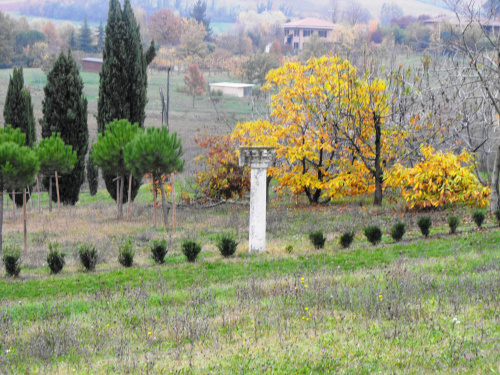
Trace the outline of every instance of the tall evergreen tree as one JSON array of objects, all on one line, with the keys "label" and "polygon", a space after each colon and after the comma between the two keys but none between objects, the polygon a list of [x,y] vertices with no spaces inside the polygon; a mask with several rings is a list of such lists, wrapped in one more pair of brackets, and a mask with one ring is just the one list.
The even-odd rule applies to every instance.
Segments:
[{"label": "tall evergreen tree", "polygon": [[104,31],[104,27],[101,19],[97,32],[97,52],[102,52],[102,51],[104,48],[104,38],[105,36]]},{"label": "tall evergreen tree", "polygon": [[92,33],[91,29],[88,24],[87,15],[85,15],[84,22],[81,29],[79,37],[79,49],[85,52],[92,52],[93,48],[92,43],[93,42]]},{"label": "tall evergreen tree", "polygon": [[[3,114],[5,124],[10,124],[14,130],[18,128],[26,135],[25,145],[31,148],[36,144],[36,128],[30,92],[24,87],[23,69],[20,67],[14,69],[12,76],[10,77],[7,92]],[[23,202],[23,199],[21,195],[15,195],[15,202],[18,207],[22,206]]]},{"label": "tall evergreen tree", "polygon": [[[43,117],[40,123],[42,127],[42,138],[50,137],[55,132],[60,133],[65,144],[70,145],[77,154],[77,161],[73,170],[67,174],[62,174],[59,181],[61,186],[60,193],[61,201],[66,204],[75,204],[78,200],[80,189],[85,177],[85,157],[88,146],[87,100],[83,94],[83,82],[81,78],[75,61],[72,56],[71,50],[68,50],[68,54],[60,53],[47,77],[47,81],[44,91],[45,97],[42,102]],[[48,187],[48,180],[44,182]]]},{"label": "tall evergreen tree", "polygon": [[208,18],[206,14],[207,6],[207,5],[206,1],[204,1],[198,0],[194,5],[192,10],[190,13],[190,17],[196,20],[196,21],[204,26],[207,33],[205,40],[207,41],[211,40],[212,30],[210,27],[210,18]]},{"label": "tall evergreen tree", "polygon": [[[103,135],[107,125],[114,120],[126,119],[131,123],[137,123],[142,129],[145,119],[145,108],[147,101],[147,66],[153,59],[155,55],[155,47],[153,41],[145,54],[141,44],[139,30],[131,7],[130,0],[124,0],[123,11],[118,0],[110,0],[108,18],[105,31],[105,38],[103,54],[103,65],[100,75],[100,79],[97,120],[98,124],[98,132]],[[103,171],[103,176],[108,192],[116,201],[116,184],[112,181],[116,176]],[[134,178],[132,186],[132,200],[136,195],[141,181]],[[125,184],[129,183],[126,178]],[[124,195],[124,200],[128,199]]]},{"label": "tall evergreen tree", "polygon": [[69,46],[72,50],[76,50],[78,46],[76,35],[75,31],[73,30],[71,30],[71,31],[68,42]]}]

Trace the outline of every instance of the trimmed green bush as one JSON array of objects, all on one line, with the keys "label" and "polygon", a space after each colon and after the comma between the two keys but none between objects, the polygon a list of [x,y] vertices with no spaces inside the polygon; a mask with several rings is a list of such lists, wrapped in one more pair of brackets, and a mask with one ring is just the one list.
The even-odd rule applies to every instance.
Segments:
[{"label": "trimmed green bush", "polygon": [[315,249],[323,249],[326,241],[326,236],[325,238],[322,231],[318,231],[316,232],[312,232],[309,234],[309,238]]},{"label": "trimmed green bush", "polygon": [[494,213],[495,216],[497,220],[499,227],[500,225],[500,209],[497,209]]},{"label": "trimmed green bush", "polygon": [[2,259],[6,270],[7,274],[13,277],[19,276],[21,269],[20,267],[21,263],[21,252],[19,247],[14,245],[10,246],[5,246]]},{"label": "trimmed green bush", "polygon": [[364,234],[368,241],[374,245],[375,245],[381,241],[382,237],[382,233],[381,229],[377,226],[369,226],[364,228]]},{"label": "trimmed green bush", "polygon": [[406,224],[401,222],[397,222],[391,229],[391,237],[397,242],[401,241],[406,232]]},{"label": "trimmed green bush", "polygon": [[423,236],[428,237],[430,233],[430,229],[432,225],[432,222],[431,217],[427,216],[423,216],[425,217],[420,217],[417,222],[417,224]]},{"label": "trimmed green bush", "polygon": [[450,234],[455,234],[457,229],[459,225],[459,221],[458,217],[454,216],[450,216],[448,219],[448,225],[450,229]]},{"label": "trimmed green bush", "polygon": [[150,246],[152,255],[152,259],[158,264],[164,264],[165,260],[165,257],[168,251],[167,248],[167,243],[166,239],[161,239],[163,240],[154,239],[156,240],[153,240]]},{"label": "trimmed green bush", "polygon": [[56,274],[60,272],[63,268],[65,264],[65,254],[60,251],[59,250],[59,244],[55,243],[49,243],[49,252],[47,256],[47,263],[49,267],[52,274]]},{"label": "trimmed green bush", "polygon": [[483,223],[485,219],[485,214],[483,211],[479,210],[475,211],[474,211],[472,215],[472,220],[474,221],[478,228],[481,228]]},{"label": "trimmed green bush", "polygon": [[181,249],[183,253],[186,257],[189,262],[194,262],[201,251],[201,246],[194,241],[188,240],[185,241],[181,243]]},{"label": "trimmed green bush", "polygon": [[229,257],[233,255],[236,251],[238,243],[236,241],[233,236],[233,235],[226,233],[224,233],[218,237],[216,245],[223,257]]},{"label": "trimmed green bush", "polygon": [[355,232],[353,231],[347,231],[349,232],[344,232],[340,237],[339,242],[342,248],[349,248],[353,241],[355,236]]},{"label": "trimmed green bush", "polygon": [[120,246],[118,257],[118,260],[121,265],[127,268],[131,267],[133,264],[133,262],[135,254],[132,241],[128,240]]},{"label": "trimmed green bush", "polygon": [[81,244],[78,250],[80,261],[84,268],[88,271],[92,271],[94,270],[98,260],[98,253],[96,247],[92,244]]}]

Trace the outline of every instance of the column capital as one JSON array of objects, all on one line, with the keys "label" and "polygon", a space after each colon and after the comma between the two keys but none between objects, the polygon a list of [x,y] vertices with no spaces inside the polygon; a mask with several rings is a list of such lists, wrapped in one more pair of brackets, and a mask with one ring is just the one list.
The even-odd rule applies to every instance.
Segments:
[{"label": "column capital", "polygon": [[252,146],[250,147],[240,147],[239,162],[239,166],[248,166],[254,168],[267,169],[275,162],[276,156],[275,147],[259,146]]}]

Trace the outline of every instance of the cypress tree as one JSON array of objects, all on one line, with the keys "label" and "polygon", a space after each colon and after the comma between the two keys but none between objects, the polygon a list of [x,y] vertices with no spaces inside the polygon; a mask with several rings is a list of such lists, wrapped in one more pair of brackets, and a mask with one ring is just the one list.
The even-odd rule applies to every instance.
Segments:
[{"label": "cypress tree", "polygon": [[98,168],[96,164],[95,164],[92,156],[92,152],[93,148],[92,147],[87,158],[86,169],[87,181],[89,185],[90,195],[94,197],[97,193],[98,189]]},{"label": "cypress tree", "polygon": [[84,21],[79,37],[79,49],[85,52],[92,52],[92,32],[88,24],[87,17],[87,15],[85,15]]},{"label": "cypress tree", "polygon": [[[140,39],[139,28],[134,17],[130,0],[124,0],[123,11],[118,0],[110,0],[107,24],[106,23],[103,57],[103,64],[100,76],[97,123],[98,121],[98,133],[104,135],[104,131],[107,125],[114,120],[126,119],[131,123],[136,123],[143,129],[145,118],[145,108],[147,101],[147,67],[155,55],[155,47],[153,41],[145,54]],[[103,171],[103,177],[106,187],[112,198],[116,200],[116,184],[112,181],[116,176]],[[140,184],[140,180],[134,177],[132,185],[132,199],[136,197]],[[125,185],[128,185],[128,176],[125,180]],[[124,202],[128,198],[124,195]]]},{"label": "cypress tree", "polygon": [[103,50],[104,46],[104,29],[103,24],[101,19],[97,32],[97,52],[101,52]]},{"label": "cypress tree", "polygon": [[[18,128],[26,135],[25,146],[32,148],[36,143],[36,128],[30,92],[24,87],[23,69],[20,67],[18,68],[14,68],[12,76],[10,77],[7,92],[3,114],[4,118],[4,123],[11,125],[14,130]],[[18,207],[22,206],[23,200],[21,195],[15,195],[15,202]],[[27,199],[29,199],[29,195],[27,195]]]},{"label": "cypress tree", "polygon": [[[66,204],[75,204],[78,200],[80,189],[85,177],[85,157],[88,147],[87,100],[83,94],[83,82],[81,78],[75,61],[72,56],[71,50],[68,50],[68,54],[60,53],[47,77],[47,83],[44,89],[45,97],[42,102],[43,117],[40,123],[42,127],[42,138],[51,137],[54,132],[60,133],[62,139],[66,145],[70,145],[77,155],[77,161],[74,168],[70,173],[62,174],[59,180],[61,201]],[[48,188],[48,181],[43,182]]]}]

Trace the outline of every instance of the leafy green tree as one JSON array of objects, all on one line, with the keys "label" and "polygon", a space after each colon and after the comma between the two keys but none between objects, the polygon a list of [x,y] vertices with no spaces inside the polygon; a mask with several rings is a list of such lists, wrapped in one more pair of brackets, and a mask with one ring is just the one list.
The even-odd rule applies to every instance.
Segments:
[{"label": "leafy green tree", "polygon": [[78,160],[76,152],[73,151],[72,146],[65,144],[61,137],[60,133],[53,133],[50,137],[44,138],[40,141],[36,151],[40,165],[40,173],[48,177],[49,183],[49,212],[52,212],[52,177],[56,172],[63,173],[69,173],[74,167]]},{"label": "leafy green tree", "polygon": [[196,20],[200,24],[204,26],[206,32],[205,41],[209,41],[211,39],[212,31],[210,27],[210,18],[208,18],[206,13],[207,5],[206,1],[198,0],[194,5],[192,10],[190,13],[190,17]]},{"label": "leafy green tree", "polygon": [[[32,148],[35,143],[36,145],[36,128],[30,92],[24,87],[23,69],[20,67],[14,69],[9,81],[3,114],[5,124],[10,124],[15,129],[19,128],[26,136],[26,146]],[[22,206],[23,202],[23,198],[19,195],[15,195],[14,198],[15,202],[18,207]]]},{"label": "leafy green tree", "polygon": [[84,22],[81,29],[78,42],[79,46],[79,49],[85,52],[92,52],[93,50],[93,45],[92,47],[93,40],[91,28],[89,27],[87,19],[87,15],[85,15]]},{"label": "leafy green tree", "polygon": [[279,65],[278,59],[274,56],[266,53],[258,53],[251,56],[247,61],[243,63],[242,68],[244,77],[247,81],[252,83],[256,83],[260,85],[264,85],[266,81],[266,76],[269,71],[273,69],[277,69]]},{"label": "leafy green tree", "polygon": [[97,165],[108,175],[114,175],[116,178],[120,187],[119,191],[118,208],[118,219],[123,218],[123,195],[125,177],[129,175],[130,170],[125,163],[125,148],[139,131],[139,127],[137,123],[132,125],[125,119],[120,120],[116,120],[107,125],[104,135],[98,134],[98,141],[93,145],[92,157],[96,165]]},{"label": "leafy green tree", "polygon": [[[0,192],[11,191],[24,186],[32,184],[35,176],[39,169],[39,162],[35,152],[25,145],[26,140],[26,135],[19,129],[14,129],[9,125],[5,125],[5,127],[0,129]],[[3,240],[2,236],[3,220],[3,203],[4,195],[0,193],[0,251],[1,253]]]},{"label": "leafy green tree", "polygon": [[0,64],[10,64],[13,53],[14,37],[14,32],[13,34],[14,26],[14,22],[7,13],[7,15],[0,11]]},{"label": "leafy green tree", "polygon": [[[69,49],[67,55],[61,52],[47,78],[47,83],[44,89],[45,97],[42,102],[43,117],[40,123],[42,127],[42,138],[52,137],[52,133],[60,133],[61,137],[65,144],[70,145],[77,155],[78,160],[72,172],[66,174],[62,174],[59,180],[61,185],[60,196],[61,201],[66,204],[74,204],[78,201],[80,189],[85,177],[85,157],[88,147],[87,100],[83,93],[83,83],[74,59]],[[44,181],[46,188],[48,188],[48,181]]]},{"label": "leafy green tree", "polygon": [[[182,155],[182,150],[181,139],[177,137],[176,133],[169,133],[167,127],[163,126],[160,128],[148,127],[144,133],[140,133],[125,147],[125,162],[128,168],[137,176],[141,176],[148,173],[152,175],[153,184],[157,180],[162,181],[160,176],[170,174],[175,171],[180,172],[183,170],[184,162],[180,159]],[[162,200],[162,207],[165,227],[167,226],[168,216],[168,210],[166,205],[164,188],[162,183],[160,183],[160,188]],[[157,189],[153,186],[153,194]]]},{"label": "leafy green tree", "polygon": [[[147,101],[147,67],[156,54],[153,41],[145,54],[140,39],[140,35],[129,0],[124,1],[123,11],[118,0],[110,0],[108,18],[105,31],[105,37],[103,55],[103,65],[100,77],[97,124],[99,133],[103,135],[107,125],[116,119],[127,119],[131,123],[137,123],[142,129],[145,119],[145,108]],[[103,170],[103,177],[108,191],[113,199],[117,200],[117,192],[114,180],[116,173],[108,173]],[[132,185],[132,199],[136,197],[140,184],[140,180],[134,179]],[[124,183],[129,183],[126,177]]]},{"label": "leafy green tree", "polygon": [[97,193],[98,189],[98,168],[96,164],[95,166],[94,160],[92,156],[93,147],[92,147],[89,153],[86,166],[87,181],[89,185],[90,195],[94,197]]},{"label": "leafy green tree", "polygon": [[314,34],[309,37],[308,41],[304,43],[303,49],[299,55],[299,60],[305,64],[309,59],[314,58],[319,58],[323,56],[328,55],[329,49],[327,43],[322,40],[317,34]]}]

